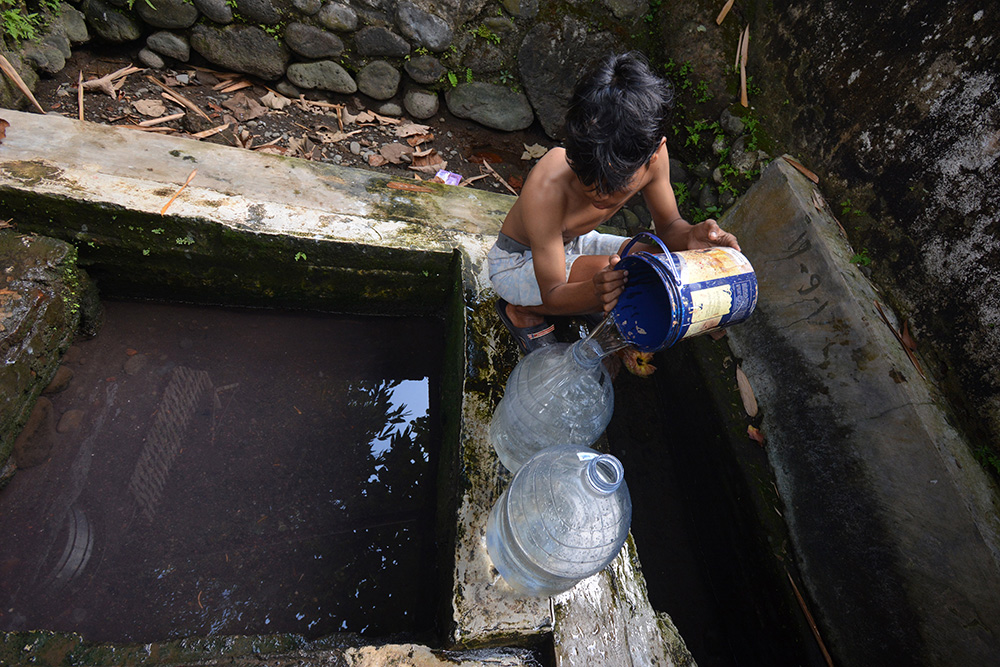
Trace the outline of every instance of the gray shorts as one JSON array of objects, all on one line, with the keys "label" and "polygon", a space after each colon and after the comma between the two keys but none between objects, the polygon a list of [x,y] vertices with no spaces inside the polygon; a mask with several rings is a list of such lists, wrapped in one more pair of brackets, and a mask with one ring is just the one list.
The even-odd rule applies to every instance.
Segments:
[{"label": "gray shorts", "polygon": [[[494,288],[500,297],[511,304],[525,306],[537,306],[543,303],[535,275],[531,249],[502,234],[487,255],[490,278]],[[568,280],[572,265],[576,258],[585,255],[602,255],[606,256],[617,254],[624,243],[628,241],[628,237],[600,233],[592,231],[574,239],[565,245],[566,265],[566,279]]]}]

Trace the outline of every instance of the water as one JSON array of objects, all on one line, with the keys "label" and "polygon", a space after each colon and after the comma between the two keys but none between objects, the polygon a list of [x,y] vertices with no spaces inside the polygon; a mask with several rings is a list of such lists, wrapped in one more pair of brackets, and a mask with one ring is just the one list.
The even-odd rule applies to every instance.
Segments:
[{"label": "water", "polygon": [[[297,632],[312,638],[335,631],[422,638],[433,631],[435,602],[434,481],[439,437],[436,416],[443,323],[430,319],[356,318],[141,303],[107,302],[105,324],[98,338],[78,342],[80,360],[68,365],[76,373],[67,390],[51,396],[54,419],[37,437],[52,448],[47,461],[19,472],[0,496],[0,631],[43,629],[78,632],[91,641],[149,641],[186,636]],[[68,412],[79,417],[79,427],[61,432],[55,427]]]}]

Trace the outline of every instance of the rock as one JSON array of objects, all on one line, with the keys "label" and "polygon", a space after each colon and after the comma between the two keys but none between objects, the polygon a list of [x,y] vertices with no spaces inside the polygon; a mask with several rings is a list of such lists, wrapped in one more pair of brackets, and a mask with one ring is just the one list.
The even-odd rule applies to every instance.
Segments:
[{"label": "rock", "polygon": [[352,32],[356,30],[358,25],[358,15],[354,10],[346,5],[336,2],[331,2],[324,5],[317,16],[317,20],[325,27],[330,30],[345,32]]},{"label": "rock", "polygon": [[539,7],[538,0],[501,0],[503,7],[509,13],[514,16],[527,19],[533,19],[537,15]]},{"label": "rock", "polygon": [[3,489],[14,475],[17,469],[16,465],[13,459],[9,459],[4,464],[0,465],[0,489]]},{"label": "rock", "polygon": [[165,67],[166,63],[160,55],[145,46],[137,54],[139,60],[147,67],[155,69],[161,69]]},{"label": "rock", "polygon": [[650,7],[646,0],[602,0],[602,2],[613,14],[617,19],[636,18],[646,13]]},{"label": "rock", "polygon": [[144,22],[154,27],[170,29],[185,29],[194,24],[199,15],[198,9],[190,2],[183,0],[156,0],[151,4],[141,0],[137,0],[133,5],[134,10]]},{"label": "rock", "polygon": [[242,17],[245,22],[250,23],[266,25],[277,25],[281,20],[281,16],[270,0],[235,0],[236,4],[236,13]]},{"label": "rock", "polygon": [[178,34],[166,31],[160,31],[150,35],[146,40],[146,44],[149,49],[159,54],[181,62],[188,62],[190,55],[190,46],[188,42],[185,38]]},{"label": "rock", "polygon": [[365,66],[357,74],[357,87],[359,91],[368,96],[378,100],[387,100],[396,95],[401,77],[400,72],[390,64],[382,60],[376,60]]},{"label": "rock", "polygon": [[55,25],[58,25],[71,42],[75,44],[81,44],[87,42],[90,38],[84,14],[67,3],[60,5],[61,14],[55,19]]},{"label": "rock", "polygon": [[710,177],[713,169],[709,163],[704,161],[692,166],[692,172],[697,179],[706,179]]},{"label": "rock", "polygon": [[286,80],[281,80],[275,87],[277,92],[292,99],[297,99],[302,92],[290,82]]},{"label": "rock", "polygon": [[65,412],[59,420],[56,430],[59,433],[66,433],[74,431],[78,429],[82,423],[86,413],[82,410],[78,409],[72,409]]},{"label": "rock", "polygon": [[54,27],[53,31],[43,38],[40,43],[57,49],[64,59],[68,60],[72,55],[71,42],[68,36],[60,29]]},{"label": "rock", "polygon": [[412,58],[404,63],[404,69],[411,79],[417,83],[427,85],[439,81],[446,71],[437,58],[433,56],[425,55]]},{"label": "rock", "polygon": [[355,36],[355,46],[359,55],[366,56],[401,57],[408,55],[411,47],[407,41],[387,28],[376,26],[369,26],[358,31]]},{"label": "rock", "polygon": [[67,348],[79,322],[79,296],[74,274],[78,269],[75,263],[75,250],[69,244],[42,236],[24,235],[8,231],[0,235],[0,255],[3,259],[4,282],[0,297],[0,383],[0,461],[7,458],[16,436],[21,432],[35,406],[35,398],[57,373],[62,350]]},{"label": "rock", "polygon": [[386,102],[378,107],[377,111],[380,115],[390,117],[398,117],[402,116],[402,108],[396,102]]},{"label": "rock", "polygon": [[44,397],[39,397],[35,404],[23,429],[16,439],[13,446],[13,455],[18,468],[24,469],[36,466],[46,461],[50,456],[54,439],[54,422],[53,407],[51,401]]},{"label": "rock", "polygon": [[60,365],[57,370],[55,375],[48,385],[43,389],[42,394],[49,394],[58,393],[64,390],[68,385],[74,376],[74,371],[65,365]]},{"label": "rock", "polygon": [[411,2],[405,0],[397,5],[396,14],[396,24],[402,34],[412,42],[433,52],[442,52],[453,42],[453,31],[446,20],[419,7]]},{"label": "rock", "polygon": [[439,97],[437,93],[422,89],[414,88],[407,91],[404,97],[404,106],[409,114],[415,118],[421,120],[429,118],[437,114],[439,107]]},{"label": "rock", "polygon": [[88,25],[98,37],[106,41],[114,43],[122,43],[136,40],[143,34],[141,22],[129,13],[116,9],[102,0],[86,0],[82,6]]},{"label": "rock", "polygon": [[139,354],[134,354],[125,361],[123,365],[123,369],[126,374],[130,376],[134,376],[142,370],[146,366],[148,359],[147,355]]},{"label": "rock", "polygon": [[193,0],[195,6],[201,13],[212,21],[224,25],[232,23],[234,19],[232,7],[224,0]]},{"label": "rock", "polygon": [[295,8],[304,15],[308,16],[312,16],[318,13],[322,6],[321,0],[292,0],[292,3]]},{"label": "rock", "polygon": [[349,144],[349,148],[352,154],[357,155],[361,155],[361,147],[360,143],[356,141],[353,141]]},{"label": "rock", "polygon": [[670,174],[670,181],[674,184],[687,182],[687,172],[682,162],[674,158],[670,158],[669,162]]},{"label": "rock", "polygon": [[292,50],[302,56],[312,59],[320,59],[340,56],[344,49],[344,45],[341,39],[332,33],[320,28],[296,22],[292,22],[286,27],[284,35],[285,41]]},{"label": "rock", "polygon": [[644,224],[637,214],[627,208],[623,208],[621,211],[623,218],[622,228],[626,231],[628,236],[632,236],[642,231],[646,231],[649,226]]},{"label": "rock", "polygon": [[67,349],[62,358],[62,363],[66,365],[80,364],[82,361],[82,349],[76,345],[70,345]]},{"label": "rock", "polygon": [[220,29],[198,24],[193,27],[190,35],[191,47],[212,63],[232,70],[257,76],[266,80],[276,80],[282,76],[290,59],[290,55],[287,49],[264,31],[256,26],[230,25]]},{"label": "rock", "polygon": [[[0,108],[22,109],[31,104],[30,100],[11,82],[7,76],[0,76]],[[8,60],[21,77],[25,84],[30,90],[35,91],[39,78],[32,66],[24,61],[20,53],[6,52],[0,51]]]},{"label": "rock", "polygon": [[507,57],[501,49],[497,45],[487,42],[477,44],[475,49],[471,49],[467,50],[462,59],[462,64],[477,74],[489,74],[500,71],[506,65]]},{"label": "rock", "polygon": [[567,15],[560,25],[541,23],[533,27],[524,38],[518,52],[519,73],[529,100],[546,134],[554,139],[561,138],[568,103],[573,89],[582,72],[586,71],[596,58],[615,49],[615,40],[609,32],[588,34],[587,25]]},{"label": "rock", "polygon": [[720,125],[727,136],[733,137],[737,137],[742,135],[745,129],[745,125],[742,119],[732,114],[727,107],[720,115]]},{"label": "rock", "polygon": [[703,209],[707,209],[718,206],[718,198],[714,187],[706,183],[699,192],[699,207]]},{"label": "rock", "polygon": [[757,150],[749,151],[746,148],[747,136],[741,136],[734,142],[730,152],[730,162],[735,169],[742,174],[746,175],[758,168],[760,162]]},{"label": "rock", "polygon": [[446,93],[446,102],[451,113],[458,117],[473,120],[493,129],[508,131],[522,130],[530,126],[534,119],[531,107],[526,97],[505,87],[488,83],[474,82],[459,85]]},{"label": "rock", "polygon": [[35,68],[39,73],[50,75],[54,75],[61,71],[65,66],[65,58],[59,49],[52,46],[40,43],[35,43],[27,42],[23,47],[22,52],[23,58]]},{"label": "rock", "polygon": [[327,60],[310,63],[295,63],[288,67],[287,74],[288,80],[296,87],[309,90],[314,89],[326,90],[343,94],[351,94],[357,91],[357,84],[347,71],[338,64]]}]

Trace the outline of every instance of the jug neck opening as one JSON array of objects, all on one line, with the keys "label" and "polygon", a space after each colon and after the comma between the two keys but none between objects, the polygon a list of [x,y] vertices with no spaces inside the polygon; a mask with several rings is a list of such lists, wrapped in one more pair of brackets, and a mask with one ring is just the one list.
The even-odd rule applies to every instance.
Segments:
[{"label": "jug neck opening", "polygon": [[609,313],[587,337],[573,344],[572,349],[574,357],[579,364],[585,367],[596,367],[602,359],[618,350],[628,346],[629,342],[622,338],[612,316]]},{"label": "jug neck opening", "polygon": [[587,480],[600,495],[609,495],[615,492],[624,480],[624,468],[618,459],[611,455],[603,454],[590,460],[586,469]]}]

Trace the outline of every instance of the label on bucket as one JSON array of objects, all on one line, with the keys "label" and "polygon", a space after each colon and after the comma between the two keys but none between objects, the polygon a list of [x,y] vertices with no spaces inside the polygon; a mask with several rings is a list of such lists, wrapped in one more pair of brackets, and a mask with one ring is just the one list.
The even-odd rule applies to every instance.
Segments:
[{"label": "label on bucket", "polygon": [[753,308],[756,295],[755,278],[751,264],[742,254],[727,248],[711,248],[703,250],[682,252],[675,254],[679,264],[681,281],[690,300],[684,319],[686,328],[682,337],[687,338],[725,325],[731,321],[742,321]]}]

